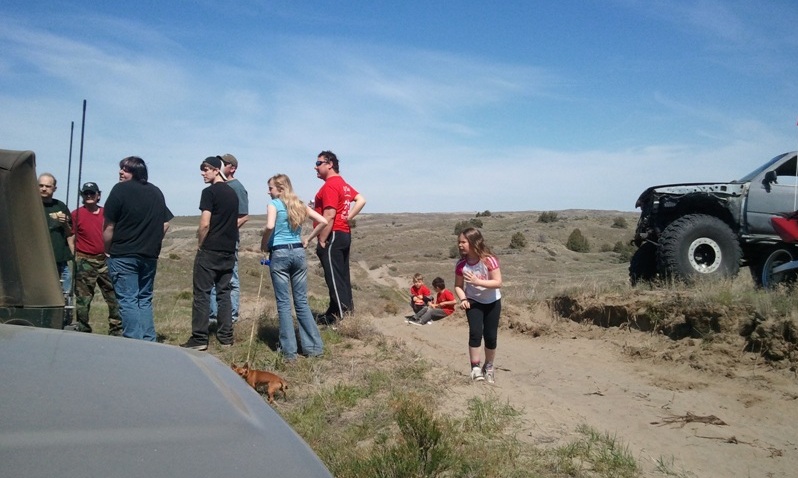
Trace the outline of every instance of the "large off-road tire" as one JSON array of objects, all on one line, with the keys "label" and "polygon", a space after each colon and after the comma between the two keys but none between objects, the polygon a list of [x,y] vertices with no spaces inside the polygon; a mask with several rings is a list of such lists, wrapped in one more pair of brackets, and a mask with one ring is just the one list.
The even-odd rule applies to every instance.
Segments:
[{"label": "large off-road tire", "polygon": [[657,278],[657,245],[647,242],[641,245],[634,253],[630,260],[629,273],[630,285],[635,286],[641,282],[650,282]]},{"label": "large off-road tire", "polygon": [[773,289],[780,285],[793,286],[798,278],[798,269],[793,269],[777,273],[773,273],[773,269],[794,260],[793,252],[783,247],[774,247],[767,256],[764,261],[752,268],[752,277],[755,273],[754,279],[757,284],[766,289]]},{"label": "large off-road tire", "polygon": [[660,236],[658,256],[658,266],[660,273],[667,277],[688,281],[715,278],[731,277],[737,274],[742,253],[737,237],[728,225],[718,218],[703,214],[692,214],[677,219],[667,226]]},{"label": "large off-road tire", "polygon": [[777,246],[773,247],[766,247],[747,252],[748,260],[748,264],[750,275],[757,288],[763,288],[762,279],[762,274],[764,263],[775,250],[782,248],[782,246]]}]

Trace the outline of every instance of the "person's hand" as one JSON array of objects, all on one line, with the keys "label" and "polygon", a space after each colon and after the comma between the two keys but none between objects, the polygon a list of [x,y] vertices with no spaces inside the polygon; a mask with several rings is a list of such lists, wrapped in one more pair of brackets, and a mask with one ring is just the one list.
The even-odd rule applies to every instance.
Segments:
[{"label": "person's hand", "polygon": [[466,299],[460,301],[460,305],[461,309],[466,310],[470,309],[470,301]]},{"label": "person's hand", "polygon": [[469,282],[474,283],[477,278],[473,272],[469,271],[464,271],[463,273],[463,277],[466,282]]}]

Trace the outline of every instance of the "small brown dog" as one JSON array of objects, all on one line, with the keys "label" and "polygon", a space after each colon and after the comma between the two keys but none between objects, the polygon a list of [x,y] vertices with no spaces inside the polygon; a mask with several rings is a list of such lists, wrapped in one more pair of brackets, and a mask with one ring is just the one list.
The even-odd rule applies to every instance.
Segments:
[{"label": "small brown dog", "polygon": [[273,373],[249,368],[249,364],[246,363],[240,367],[235,364],[231,364],[231,368],[240,376],[245,379],[250,386],[257,391],[259,386],[266,385],[267,398],[269,403],[274,403],[274,394],[279,391],[282,392],[284,399],[287,399],[286,390],[289,388],[287,382],[277,375]]}]

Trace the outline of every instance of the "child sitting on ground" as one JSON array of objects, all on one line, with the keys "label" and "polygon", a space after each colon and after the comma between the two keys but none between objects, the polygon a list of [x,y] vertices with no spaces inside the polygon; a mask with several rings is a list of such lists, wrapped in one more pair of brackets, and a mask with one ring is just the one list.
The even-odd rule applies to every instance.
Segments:
[{"label": "child sitting on ground", "polygon": [[415,314],[414,323],[421,325],[430,324],[432,320],[439,319],[450,315],[454,312],[454,308],[457,302],[452,292],[445,288],[445,282],[441,277],[437,277],[431,282],[437,293],[435,301],[431,302],[420,310]]},{"label": "child sitting on ground", "polygon": [[410,288],[411,299],[410,302],[413,312],[417,313],[426,306],[426,304],[432,300],[432,295],[429,289],[424,283],[424,278],[420,273],[416,273],[413,277],[413,284]]}]

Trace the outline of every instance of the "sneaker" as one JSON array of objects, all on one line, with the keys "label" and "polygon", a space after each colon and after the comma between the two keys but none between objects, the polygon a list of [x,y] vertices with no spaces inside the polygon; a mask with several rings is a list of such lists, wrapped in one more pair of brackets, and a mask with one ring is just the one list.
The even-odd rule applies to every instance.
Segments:
[{"label": "sneaker", "polygon": [[232,341],[231,343],[220,343],[220,347],[223,349],[227,349],[232,347],[233,345]]},{"label": "sneaker", "polygon": [[197,341],[192,337],[188,339],[188,341],[180,345],[180,347],[200,351],[206,351],[208,348],[208,344]]},{"label": "sneaker", "polygon": [[473,381],[483,381],[484,377],[481,368],[478,366],[473,366],[472,369],[470,376]]},{"label": "sneaker", "polygon": [[483,370],[486,381],[490,384],[494,384],[495,383],[495,379],[494,368],[492,365],[486,365],[484,369]]}]

